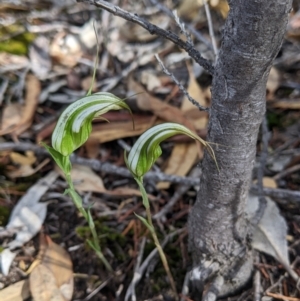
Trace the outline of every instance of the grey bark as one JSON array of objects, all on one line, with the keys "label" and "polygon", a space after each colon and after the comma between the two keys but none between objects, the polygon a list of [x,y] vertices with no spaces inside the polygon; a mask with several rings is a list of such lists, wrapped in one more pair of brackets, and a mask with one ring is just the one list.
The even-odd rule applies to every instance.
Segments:
[{"label": "grey bark", "polygon": [[222,289],[217,293],[222,294],[229,293],[247,281],[251,273],[252,257],[249,242],[249,229],[245,216],[245,206],[250,184],[251,176],[255,158],[258,132],[265,112],[266,83],[272,63],[280,48],[283,38],[292,1],[288,0],[276,0],[272,1],[264,0],[231,0],[230,5],[230,10],[223,33],[223,38],[218,60],[215,69],[212,88],[212,103],[207,140],[214,143],[215,153],[220,170],[218,171],[214,162],[209,155],[205,154],[202,164],[202,172],[200,180],[200,188],[196,202],[189,215],[189,231],[190,247],[193,254],[194,267],[193,274],[200,284],[207,279],[207,267],[214,263],[219,264],[219,268],[214,277],[224,277],[225,281]]}]

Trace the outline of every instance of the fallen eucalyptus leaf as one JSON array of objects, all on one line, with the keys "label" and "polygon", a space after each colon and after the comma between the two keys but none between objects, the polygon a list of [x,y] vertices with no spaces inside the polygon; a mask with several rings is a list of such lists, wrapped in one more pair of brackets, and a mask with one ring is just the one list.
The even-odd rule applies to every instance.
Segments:
[{"label": "fallen eucalyptus leaf", "polygon": [[0,300],[3,301],[23,301],[28,299],[30,295],[29,288],[29,282],[27,279],[15,283],[1,290],[0,291]]},{"label": "fallen eucalyptus leaf", "polygon": [[47,203],[39,203],[40,198],[42,197],[49,188],[51,184],[55,181],[59,174],[54,171],[52,171],[45,176],[45,177],[41,179],[26,192],[22,197],[14,208],[10,217],[9,223],[7,224],[6,229],[10,229],[17,230],[17,234],[14,240],[8,244],[10,249],[13,249],[21,246],[28,241],[34,236],[38,233],[46,216],[47,207]]},{"label": "fallen eucalyptus leaf", "polygon": [[[53,242],[49,236],[42,234],[40,237],[40,248],[38,258],[40,258],[40,262],[39,267],[34,268],[33,272],[30,276],[30,286],[35,299],[39,301],[50,300],[57,300],[55,299],[47,299],[45,296],[45,299],[37,298],[39,294],[43,293],[47,296],[49,296],[52,289],[54,289],[60,301],[61,295],[64,299],[62,300],[71,300],[73,293],[74,284],[73,275],[73,269],[72,262],[70,256],[66,250],[59,245]],[[43,292],[36,290],[35,286],[39,285],[40,281],[44,282],[47,277],[52,280],[54,276],[56,287],[50,281],[49,285],[47,282],[44,283]],[[45,279],[40,279],[36,278],[36,274],[40,273],[41,277],[45,277]],[[47,290],[49,294],[46,294]]]},{"label": "fallen eucalyptus leaf", "polygon": [[[253,233],[252,247],[257,250],[265,253],[272,256],[278,260],[284,267],[294,280],[297,282],[299,278],[297,274],[293,270],[290,265],[288,253],[288,249],[286,237],[287,235],[287,225],[285,219],[280,215],[279,210],[276,204],[269,197],[265,197],[267,203],[262,217]],[[250,195],[248,199],[247,211],[250,218],[254,216],[256,211],[259,207],[259,198],[256,196]]]},{"label": "fallen eucalyptus leaf", "polygon": [[45,266],[40,264],[34,269],[30,275],[30,290],[34,301],[66,301],[60,291],[57,285],[56,280],[54,276],[50,270]]},{"label": "fallen eucalyptus leaf", "polygon": [[[0,254],[0,270],[4,276],[7,276],[9,272],[10,267],[16,255],[17,254],[12,252],[8,249],[4,249]],[[1,298],[0,300],[2,300]]]}]

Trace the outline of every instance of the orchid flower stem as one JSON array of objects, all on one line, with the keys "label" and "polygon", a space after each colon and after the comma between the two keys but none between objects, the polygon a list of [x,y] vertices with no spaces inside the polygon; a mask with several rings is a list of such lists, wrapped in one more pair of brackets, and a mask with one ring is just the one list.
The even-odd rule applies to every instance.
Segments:
[{"label": "orchid flower stem", "polygon": [[150,207],[150,205],[146,191],[143,185],[143,179],[142,177],[138,178],[134,177],[137,183],[142,194],[143,204],[146,210],[147,221],[149,225],[148,229],[150,230],[153,239],[159,254],[165,270],[169,279],[170,284],[172,289],[176,295],[177,297],[177,292],[175,282],[172,275],[166,256],[162,247],[159,241],[153,225],[151,212]]},{"label": "orchid flower stem", "polygon": [[113,272],[113,270],[111,266],[104,256],[101,250],[99,239],[96,230],[94,222],[90,213],[89,210],[87,212],[85,209],[82,205],[82,200],[80,196],[76,193],[74,185],[72,181],[70,173],[65,173],[66,180],[69,186],[68,193],[73,200],[74,203],[77,208],[82,215],[86,220],[87,221],[92,235],[93,241],[88,240],[89,245],[93,248],[95,252],[98,257],[102,262],[104,264],[108,271]]}]

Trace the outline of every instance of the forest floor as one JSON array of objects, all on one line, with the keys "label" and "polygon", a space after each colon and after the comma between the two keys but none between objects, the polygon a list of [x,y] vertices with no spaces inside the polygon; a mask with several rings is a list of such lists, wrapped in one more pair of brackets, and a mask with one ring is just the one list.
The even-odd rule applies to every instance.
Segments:
[{"label": "forest floor", "polygon": [[[145,215],[138,187],[125,167],[124,150],[129,150],[139,135],[152,126],[164,122],[175,122],[191,126],[205,140],[208,114],[200,111],[190,103],[170,77],[164,74],[153,54],[157,53],[166,66],[201,105],[210,106],[211,77],[182,51],[170,42],[148,33],[140,27],[90,5],[69,1],[11,1],[5,0],[0,3],[0,249],[0,301],[27,300],[49,300],[51,292],[58,291],[55,300],[125,300],[125,295],[130,296],[128,300],[147,300],[174,300],[168,280],[148,230],[134,214]],[[285,233],[279,252],[287,246],[291,270],[300,276],[300,37],[300,11],[296,0],[284,42],[271,71],[267,87],[268,148],[263,183],[280,214],[279,221],[274,218],[274,230]],[[197,193],[200,163],[204,152],[193,140],[179,136],[162,143],[162,155],[144,181],[146,190],[150,197],[153,220],[160,240],[165,242],[165,251],[174,276],[178,292],[182,291],[186,274],[193,264],[188,248],[187,219]],[[120,111],[107,112],[104,116],[109,122],[99,119],[95,120],[90,138],[73,156],[72,178],[76,189],[83,198],[84,206],[91,209],[103,252],[115,272],[109,273],[87,242],[91,235],[87,224],[68,196],[64,194],[67,184],[61,172],[40,143],[51,144],[51,136],[59,116],[69,104],[86,95],[91,85],[97,44],[99,48],[99,60],[93,91],[110,92],[125,100],[133,111],[134,129],[130,113]],[[252,279],[239,293],[221,300],[260,300],[277,300],[300,301],[300,295],[296,282],[287,272],[281,260],[260,251],[256,256]],[[187,25],[186,30],[197,29],[191,33],[195,46],[205,58],[215,61],[205,10],[200,1],[180,0],[172,2],[179,16]],[[129,0],[116,3],[124,9],[138,14],[162,28],[182,34],[175,21],[158,5]],[[221,31],[229,9],[225,0],[211,1],[210,10],[217,47],[221,45]],[[257,146],[257,167],[260,161],[262,142],[260,135]],[[273,233],[263,239],[274,243]],[[39,277],[31,272],[39,266]],[[135,280],[138,273],[142,275],[140,281]],[[182,300],[192,300],[182,294]],[[256,179],[254,172],[253,185]]]}]

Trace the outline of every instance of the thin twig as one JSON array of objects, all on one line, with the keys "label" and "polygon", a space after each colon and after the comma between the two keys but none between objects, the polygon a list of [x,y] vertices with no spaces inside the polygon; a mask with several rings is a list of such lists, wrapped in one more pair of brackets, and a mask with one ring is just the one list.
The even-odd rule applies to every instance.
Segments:
[{"label": "thin twig", "polygon": [[282,178],[287,176],[288,175],[297,171],[300,170],[300,164],[296,164],[298,165],[295,165],[279,173],[275,176],[273,178],[274,180],[278,180]]},{"label": "thin twig", "polygon": [[188,42],[194,47],[194,44],[192,40],[191,35],[187,32],[185,28],[185,24],[180,20],[176,10],[173,10],[173,15],[174,19],[179,27],[181,31],[185,36],[186,37]]},{"label": "thin twig", "polygon": [[83,2],[91,4],[104,9],[115,15],[120,17],[131,22],[135,23],[139,25],[145,29],[151,34],[155,34],[168,40],[169,40],[179,47],[185,50],[189,55],[192,58],[209,73],[212,75],[214,74],[214,68],[212,64],[207,60],[202,57],[198,50],[197,50],[188,42],[183,41],[179,36],[174,33],[170,31],[165,30],[151,23],[135,14],[129,12],[120,8],[120,7],[114,5],[109,2],[101,0],[76,0],[79,2]]},{"label": "thin twig", "polygon": [[[203,43],[211,50],[213,50],[213,47],[210,41],[203,36],[200,32],[196,30],[192,24],[186,23],[185,24],[190,32],[192,33],[197,40]],[[150,0],[151,4],[155,6],[161,11],[168,15],[168,16],[172,18],[173,16],[173,15],[172,11],[162,4],[160,3],[156,0]]]},{"label": "thin twig", "polygon": [[144,252],[145,245],[146,241],[146,237],[143,237],[141,242],[140,247],[137,258],[135,267],[134,272],[133,278],[131,282],[132,285],[129,286],[127,291],[126,293],[125,300],[129,298],[130,294],[131,295],[131,299],[132,301],[136,301],[137,300],[136,297],[135,289],[137,282],[136,284],[136,279],[138,279],[139,275],[138,271],[139,271],[140,266]]},{"label": "thin twig", "polygon": [[209,108],[205,107],[204,107],[198,103],[195,99],[190,96],[190,95],[187,91],[179,81],[174,75],[174,74],[169,71],[164,65],[162,61],[160,59],[157,53],[155,56],[161,67],[163,71],[166,75],[170,76],[182,92],[194,106],[195,106],[200,110],[205,111],[209,111]]},{"label": "thin twig", "polygon": [[[137,285],[146,271],[151,261],[157,256],[158,256],[158,252],[157,248],[156,248],[152,250],[152,251],[147,257],[142,264],[136,274],[135,283],[135,285]],[[171,239],[175,236],[180,234],[181,233],[186,229],[184,227],[183,229],[179,229],[175,231],[172,233],[168,234],[161,244],[161,247],[164,248],[170,239]],[[132,290],[131,286],[133,285],[133,282],[131,282],[126,293],[125,301],[128,301],[131,295],[130,292]],[[128,291],[128,296],[127,294]]]},{"label": "thin twig", "polygon": [[202,2],[204,5],[207,18],[209,30],[209,33],[212,41],[213,49],[215,55],[216,61],[218,56],[218,51],[216,43],[216,41],[214,33],[212,21],[209,6],[207,0],[202,0]]},{"label": "thin twig", "polygon": [[272,297],[276,299],[284,300],[293,301],[300,301],[300,298],[286,296],[279,294],[278,294],[267,292],[266,295]]},{"label": "thin twig", "polygon": [[173,207],[176,203],[181,197],[182,195],[186,193],[191,186],[189,185],[180,185],[177,189],[173,196],[170,199],[166,205],[157,213],[153,216],[154,221],[155,220],[161,220],[163,223],[166,219],[165,215],[172,210]]},{"label": "thin twig", "polygon": [[[95,171],[118,175],[127,178],[132,178],[131,174],[126,168],[117,166],[108,162],[102,162],[98,160],[93,159],[89,159],[83,158],[72,154],[71,158],[71,162],[87,166],[89,166],[95,170]],[[176,184],[183,184],[192,186],[199,185],[199,178],[184,177],[172,175],[168,175],[161,172],[156,172],[150,171],[144,176],[144,180],[147,181],[164,182],[164,181]],[[38,155],[42,155],[49,156],[48,152],[43,148],[39,146],[32,143],[21,142],[21,143],[8,142],[0,144],[0,151],[12,150],[24,152],[30,150]],[[264,195],[272,197],[276,200],[276,199],[287,200],[291,202],[300,203],[300,191],[296,191],[284,189],[277,189],[264,187],[263,190]],[[255,185],[249,190],[253,193],[258,193],[258,187]]]},{"label": "thin twig", "polygon": [[[254,289],[254,301],[261,301],[261,289],[262,291],[261,284],[261,275],[259,269],[257,268],[255,272],[253,281]],[[257,252],[255,252],[255,263],[258,264],[259,264],[260,260],[259,256]]]}]

